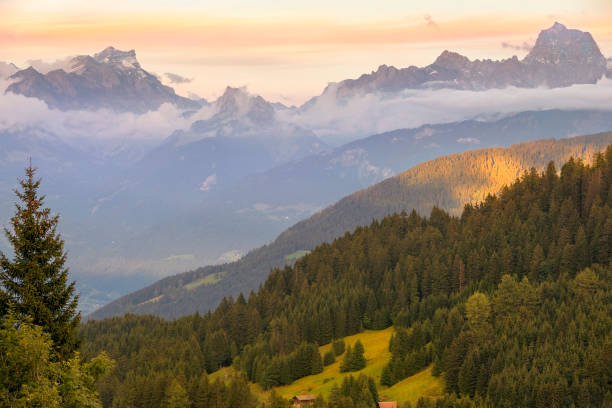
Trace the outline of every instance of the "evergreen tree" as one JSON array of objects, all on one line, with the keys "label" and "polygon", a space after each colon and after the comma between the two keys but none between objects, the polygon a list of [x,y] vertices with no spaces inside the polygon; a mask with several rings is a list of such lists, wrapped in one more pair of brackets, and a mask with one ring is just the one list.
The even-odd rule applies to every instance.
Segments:
[{"label": "evergreen tree", "polygon": [[334,341],[332,346],[335,356],[339,356],[343,354],[345,350],[345,344],[344,340],[340,339]]},{"label": "evergreen tree", "polygon": [[325,366],[327,366],[333,364],[335,361],[335,356],[333,351],[331,350],[327,352],[326,352],[324,356],[323,362]]},{"label": "evergreen tree", "polygon": [[173,379],[171,383],[170,383],[166,392],[166,397],[164,403],[164,407],[169,408],[190,408],[190,403],[188,395],[186,391],[176,379]]},{"label": "evergreen tree", "polygon": [[346,349],[345,355],[341,364],[340,368],[340,372],[346,372],[351,371],[352,352],[352,348],[349,344]]},{"label": "evergreen tree", "polygon": [[366,366],[366,360],[364,354],[365,350],[363,345],[359,339],[355,344],[352,352],[351,361],[350,365],[351,369],[350,371],[358,371],[362,369]]},{"label": "evergreen tree", "polygon": [[67,284],[68,276],[68,269],[64,267],[66,256],[64,249],[64,243],[57,231],[59,215],[51,215],[50,209],[43,207],[44,196],[39,196],[40,179],[35,180],[35,169],[31,165],[25,170],[26,178],[20,181],[21,190],[14,190],[20,202],[16,204],[16,213],[11,219],[11,229],[5,228],[5,233],[14,251],[14,260],[9,260],[6,255],[0,252],[0,286],[6,292],[0,295],[0,301],[4,300],[19,318],[30,317],[33,324],[38,325],[51,335],[54,348],[62,359],[70,358],[77,346],[76,332],[80,320],[76,313],[78,297],[74,295],[74,282]]}]

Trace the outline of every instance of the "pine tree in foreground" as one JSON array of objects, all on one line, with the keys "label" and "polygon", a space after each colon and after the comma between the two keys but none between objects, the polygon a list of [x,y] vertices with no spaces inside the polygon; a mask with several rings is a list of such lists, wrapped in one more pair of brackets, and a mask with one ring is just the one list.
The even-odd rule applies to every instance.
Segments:
[{"label": "pine tree in foreground", "polygon": [[16,212],[10,222],[11,228],[5,228],[5,233],[13,249],[14,256],[12,261],[5,254],[0,252],[0,301],[5,304],[0,305],[0,312],[4,313],[9,308],[19,318],[32,318],[32,324],[41,326],[51,337],[55,350],[61,359],[67,359],[73,354],[77,347],[76,333],[80,320],[76,312],[78,297],[74,295],[74,282],[68,284],[68,269],[64,266],[66,259],[64,248],[64,242],[57,231],[59,216],[51,214],[50,209],[44,208],[43,203],[45,197],[38,194],[41,179],[35,180],[35,170],[31,164],[25,171],[27,177],[19,182],[21,188],[14,190],[19,202],[15,204]]}]

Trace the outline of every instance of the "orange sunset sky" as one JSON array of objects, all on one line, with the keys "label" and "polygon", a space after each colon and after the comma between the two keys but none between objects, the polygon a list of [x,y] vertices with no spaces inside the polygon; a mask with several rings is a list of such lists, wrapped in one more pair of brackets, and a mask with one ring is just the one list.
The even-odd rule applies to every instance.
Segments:
[{"label": "orange sunset sky", "polygon": [[471,58],[505,58],[514,55],[522,57],[527,53],[526,46],[533,44],[539,31],[558,21],[569,27],[591,32],[605,56],[612,57],[612,0],[516,0],[507,2],[483,0],[371,1],[352,0],[328,1],[318,0],[302,1],[258,0],[197,1],[189,0],[162,1],[40,0],[0,0],[0,61],[12,62],[25,69],[29,60],[42,59],[50,62],[76,54],[93,54],[110,45],[120,49],[136,49],[138,58],[144,68],[159,75],[169,72],[191,79],[189,83],[171,85],[181,94],[192,92],[209,99],[219,96],[227,85],[244,86],[270,100],[291,104],[299,104],[322,91],[326,84],[372,71],[382,64],[400,67],[429,64],[445,49],[455,50]]}]

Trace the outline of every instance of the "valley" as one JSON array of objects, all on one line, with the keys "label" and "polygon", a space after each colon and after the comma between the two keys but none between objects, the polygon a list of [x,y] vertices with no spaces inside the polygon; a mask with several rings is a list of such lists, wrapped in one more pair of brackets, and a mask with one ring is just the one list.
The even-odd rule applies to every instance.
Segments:
[{"label": "valley", "polygon": [[612,408],[612,36],[609,26],[612,10],[605,2],[544,1],[521,4],[467,0],[458,5],[440,0],[420,4],[396,1],[375,5],[358,2],[159,2],[0,1],[0,205],[3,233],[0,239],[0,407],[15,408],[571,408]]}]

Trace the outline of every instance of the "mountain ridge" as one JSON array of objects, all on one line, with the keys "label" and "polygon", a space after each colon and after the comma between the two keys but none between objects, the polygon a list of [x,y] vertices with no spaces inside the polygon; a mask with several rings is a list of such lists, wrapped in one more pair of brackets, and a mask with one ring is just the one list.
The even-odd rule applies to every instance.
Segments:
[{"label": "mountain ridge", "polygon": [[[481,176],[475,177],[473,186],[456,194],[448,187],[458,184],[456,180],[443,183],[405,183],[404,173],[342,199],[337,203],[288,229],[270,244],[254,250],[233,264],[210,266],[163,279],[154,284],[119,299],[91,314],[88,318],[97,319],[124,313],[149,313],[171,318],[198,311],[204,313],[210,308],[214,308],[223,296],[237,296],[239,292],[247,293],[261,283],[270,269],[290,262],[286,257],[295,251],[312,249],[323,242],[329,242],[356,227],[394,212],[416,208],[423,213],[434,205],[459,211],[468,196],[473,200],[482,200],[486,194],[503,183],[511,182],[524,170],[537,162],[537,168],[543,168],[550,159],[560,159],[575,155],[588,159],[594,153],[612,142],[612,133],[557,140],[550,140],[522,143],[509,148],[492,148],[448,156],[463,159],[454,161],[454,166],[466,165],[475,159],[469,155],[486,155],[490,152],[505,152],[536,147],[531,159],[526,162],[512,158],[507,165],[515,170],[504,178],[492,186]],[[492,163],[487,161],[490,167],[505,166],[502,153]],[[368,200],[374,190],[374,196],[392,197],[391,202]],[[209,276],[219,276],[223,278],[212,284],[200,284]],[[411,171],[415,172],[431,163],[445,159],[441,158],[414,167]],[[194,283],[196,289],[186,290],[181,288],[190,283]],[[388,187],[392,190],[380,195],[377,189]],[[481,196],[472,197],[477,191]]]},{"label": "mountain ridge", "polygon": [[[358,95],[378,92],[387,93],[399,92],[405,89],[444,88],[467,90],[484,90],[512,86],[520,88],[534,88],[539,86],[564,87],[576,84],[593,84],[612,73],[606,64],[606,60],[590,33],[568,28],[556,21],[553,26],[540,32],[535,45],[524,59],[520,60],[515,56],[500,61],[484,60],[472,60],[458,53],[446,50],[442,52],[432,64],[422,68],[411,66],[399,69],[393,66],[381,65],[377,70],[354,79],[347,79],[327,86],[322,94],[332,93],[338,100]],[[304,104],[301,109],[306,109],[316,101],[317,96]]]},{"label": "mountain ridge", "polygon": [[195,101],[177,95],[173,89],[162,84],[158,78],[143,69],[137,60],[135,50],[121,51],[112,47],[108,47],[94,56],[82,55],[71,58],[69,70],[56,69],[43,75],[31,66],[13,74],[9,78],[12,82],[5,91],[26,96],[41,99],[52,108],[63,110],[75,110],[82,109],[89,110],[108,109],[120,112],[144,113],[158,108],[164,103],[171,103],[182,109],[197,109],[201,105]]}]

